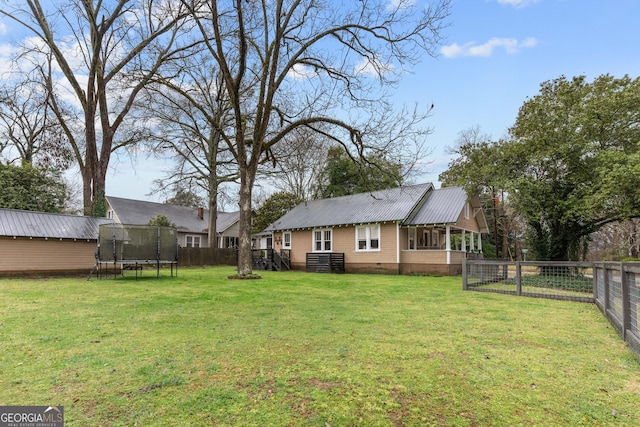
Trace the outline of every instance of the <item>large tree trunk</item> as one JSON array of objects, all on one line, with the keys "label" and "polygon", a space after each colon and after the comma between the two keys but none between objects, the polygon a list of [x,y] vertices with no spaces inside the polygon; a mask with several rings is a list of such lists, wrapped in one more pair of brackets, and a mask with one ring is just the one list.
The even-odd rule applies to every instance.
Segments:
[{"label": "large tree trunk", "polygon": [[255,172],[248,171],[249,168],[242,161],[240,164],[241,169],[240,174],[241,179],[239,197],[240,195],[239,208],[240,206],[239,223],[240,232],[239,239],[238,274],[242,276],[252,274],[251,230],[252,210],[252,190],[255,176]]},{"label": "large tree trunk", "polygon": [[210,248],[214,248],[221,247],[221,242],[217,242],[217,188],[218,186],[216,177],[209,176],[209,207],[208,230],[208,240]]},{"label": "large tree trunk", "polygon": [[106,173],[101,170],[100,169],[94,178],[93,183],[93,193],[92,216],[99,217],[106,217]]},{"label": "large tree trunk", "polygon": [[91,175],[85,165],[84,169],[81,166],[81,170],[83,193],[83,214],[86,216],[91,216],[93,208],[92,197],[92,180]]}]

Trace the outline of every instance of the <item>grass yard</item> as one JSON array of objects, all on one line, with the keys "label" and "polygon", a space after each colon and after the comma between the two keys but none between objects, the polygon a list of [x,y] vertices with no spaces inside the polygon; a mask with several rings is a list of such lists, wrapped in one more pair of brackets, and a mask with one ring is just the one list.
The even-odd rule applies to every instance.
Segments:
[{"label": "grass yard", "polygon": [[460,277],[423,277],[265,272],[261,280],[227,280],[232,268],[181,269],[177,278],[146,272],[142,280],[0,279],[0,405],[64,405],[67,426],[461,426],[640,425],[640,366],[595,305],[462,291]]}]

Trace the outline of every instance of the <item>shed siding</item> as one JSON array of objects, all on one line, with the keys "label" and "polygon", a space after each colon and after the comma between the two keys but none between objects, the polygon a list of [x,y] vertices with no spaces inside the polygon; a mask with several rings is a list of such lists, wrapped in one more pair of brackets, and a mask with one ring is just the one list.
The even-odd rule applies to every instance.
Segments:
[{"label": "shed siding", "polygon": [[56,272],[85,270],[88,274],[95,264],[96,241],[80,241],[52,239],[37,239],[0,237],[0,273]]}]

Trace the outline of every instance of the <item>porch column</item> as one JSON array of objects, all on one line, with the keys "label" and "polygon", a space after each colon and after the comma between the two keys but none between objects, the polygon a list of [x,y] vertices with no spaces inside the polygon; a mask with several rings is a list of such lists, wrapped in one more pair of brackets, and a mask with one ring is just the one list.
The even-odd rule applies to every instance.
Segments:
[{"label": "porch column", "polygon": [[469,250],[470,252],[474,252],[475,247],[474,249],[475,244],[474,239],[474,232],[470,232],[470,246]]},{"label": "porch column", "polygon": [[478,233],[478,250],[481,254],[482,252],[482,244],[481,233]]},{"label": "porch column", "polygon": [[462,236],[461,241],[461,250],[462,252],[466,252],[467,251],[466,242],[466,232],[463,228],[461,235]]},{"label": "porch column", "polygon": [[451,265],[451,238],[450,234],[451,230],[450,229],[450,225],[447,225],[446,228],[446,240],[445,238],[446,243],[446,247],[447,261],[447,265]]},{"label": "porch column", "polygon": [[401,260],[400,235],[400,224],[398,221],[396,224],[396,261],[398,265],[398,269],[400,266]]}]

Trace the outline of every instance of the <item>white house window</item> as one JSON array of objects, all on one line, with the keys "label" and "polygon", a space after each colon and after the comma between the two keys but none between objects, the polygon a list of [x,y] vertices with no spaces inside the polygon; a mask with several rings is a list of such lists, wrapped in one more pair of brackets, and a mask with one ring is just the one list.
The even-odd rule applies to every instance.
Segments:
[{"label": "white house window", "polygon": [[439,244],[439,235],[437,230],[433,230],[432,232],[431,245],[435,247],[437,247]]},{"label": "white house window", "polygon": [[375,250],[379,250],[380,246],[380,229],[379,225],[372,225],[368,226],[362,226],[356,228],[356,233],[357,243],[356,250],[360,251]]},{"label": "white house window", "polygon": [[199,248],[200,246],[200,236],[196,236],[188,235],[186,237],[186,247],[190,247]]},{"label": "white house window", "polygon": [[291,232],[284,232],[283,235],[283,248],[286,249],[290,249],[291,247]]},{"label": "white house window", "polygon": [[412,227],[408,229],[408,249],[411,250],[415,250],[416,248],[416,243],[415,245],[416,237],[416,228]]},{"label": "white house window", "polygon": [[469,219],[470,213],[470,207],[469,203],[466,203],[465,206],[464,211],[464,215],[465,219]]},{"label": "white house window", "polygon": [[313,237],[314,240],[313,245],[313,252],[330,252],[332,247],[332,229],[324,229],[322,230],[314,230]]},{"label": "white house window", "polygon": [[430,231],[428,230],[424,230],[423,235],[423,242],[425,247],[429,247],[430,245]]},{"label": "white house window", "polygon": [[225,236],[224,239],[224,248],[238,248],[239,246],[239,238],[237,237],[229,236]]}]

